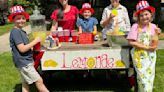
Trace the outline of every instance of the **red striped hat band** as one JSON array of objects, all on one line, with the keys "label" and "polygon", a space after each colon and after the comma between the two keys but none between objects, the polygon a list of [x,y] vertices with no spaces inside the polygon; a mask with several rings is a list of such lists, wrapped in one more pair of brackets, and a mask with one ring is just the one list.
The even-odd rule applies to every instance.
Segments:
[{"label": "red striped hat band", "polygon": [[22,6],[15,6],[11,8],[10,7],[11,13],[24,12],[24,8],[23,10]]},{"label": "red striped hat band", "polygon": [[150,7],[149,6],[149,3],[146,1],[141,1],[137,4],[136,9],[136,10],[140,10],[146,8]]}]

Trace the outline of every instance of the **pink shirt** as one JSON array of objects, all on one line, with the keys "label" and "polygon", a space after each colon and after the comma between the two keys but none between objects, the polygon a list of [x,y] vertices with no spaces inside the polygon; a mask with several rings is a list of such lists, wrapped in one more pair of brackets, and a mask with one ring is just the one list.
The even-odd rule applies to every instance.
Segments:
[{"label": "pink shirt", "polygon": [[58,22],[58,26],[63,27],[63,29],[67,29],[74,30],[75,28],[77,17],[78,13],[79,13],[78,9],[74,6],[72,6],[71,5],[70,10],[69,12],[65,12],[64,15],[64,16],[63,20],[59,20],[57,19],[58,9],[54,10],[51,16],[51,20],[52,19]]},{"label": "pink shirt", "polygon": [[[137,40],[139,30],[138,32],[138,24],[136,23],[132,25],[131,30],[128,35],[127,38],[127,39],[136,40]],[[157,28],[155,24],[150,23],[150,27],[151,35],[154,35],[155,33],[155,29]],[[148,26],[144,26],[142,29],[143,32],[148,31]]]}]

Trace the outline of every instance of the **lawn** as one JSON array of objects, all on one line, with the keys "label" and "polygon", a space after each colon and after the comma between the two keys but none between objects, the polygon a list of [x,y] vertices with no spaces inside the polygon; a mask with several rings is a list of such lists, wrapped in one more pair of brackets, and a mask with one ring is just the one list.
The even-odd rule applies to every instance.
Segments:
[{"label": "lawn", "polygon": [[[112,92],[131,92],[127,83],[126,79],[122,79],[125,77],[121,77],[123,78],[117,80],[117,78],[114,82],[112,81],[100,81],[100,79],[97,79],[95,82],[91,81],[94,83],[89,83],[88,80],[82,81],[81,84],[75,83],[71,86],[73,84],[69,84],[70,81],[61,81],[57,79],[59,81],[51,81],[51,84],[47,84],[48,88],[52,91],[54,92],[64,90],[77,90],[82,91],[80,90],[91,91],[97,91],[101,92],[105,91]],[[9,52],[5,52],[7,53],[0,54],[0,80],[1,78],[0,85],[0,92],[21,92],[21,85],[19,73],[18,73],[16,68],[14,66],[12,62],[11,53]],[[164,69],[163,71],[164,64],[163,59],[164,61],[164,50],[158,50],[157,53],[158,57],[157,59],[156,70],[156,74],[154,86],[154,91],[152,92],[163,92],[164,88]],[[30,92],[35,92],[36,90],[35,86],[32,85],[31,90],[34,90]],[[85,86],[84,84],[85,82]],[[113,83],[115,84],[112,84]]]},{"label": "lawn", "polygon": [[0,25],[0,36],[10,31],[11,29],[14,25],[15,24],[7,24],[5,25]]},{"label": "lawn", "polygon": [[[0,36],[4,34],[9,32],[14,26],[14,24],[12,23],[7,23],[9,24],[1,25],[0,26]],[[25,24],[28,25],[30,23],[28,22]]]}]

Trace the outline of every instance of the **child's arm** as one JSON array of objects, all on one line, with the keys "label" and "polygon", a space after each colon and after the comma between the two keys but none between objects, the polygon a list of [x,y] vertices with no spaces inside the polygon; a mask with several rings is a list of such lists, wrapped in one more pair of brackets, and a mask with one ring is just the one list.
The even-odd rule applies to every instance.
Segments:
[{"label": "child's arm", "polygon": [[138,42],[133,40],[129,40],[129,44],[136,48],[141,49],[147,50],[150,51],[154,51],[157,47],[158,41],[154,41],[153,44],[154,45],[147,46],[142,44]]},{"label": "child's arm", "polygon": [[158,44],[159,41],[158,36],[161,32],[160,28],[158,28],[158,25],[155,30],[155,33],[152,37],[152,41],[149,47],[150,47],[150,51],[153,51],[157,48]]},{"label": "child's arm", "polygon": [[53,21],[51,29],[51,32],[56,31],[58,26],[58,21],[57,23],[54,19]]},{"label": "child's arm", "polygon": [[113,16],[112,12],[109,17],[109,18],[106,19],[106,20],[102,22],[102,27],[104,27],[108,25],[115,16],[114,14]]},{"label": "child's arm", "polygon": [[39,37],[36,38],[31,42],[29,44],[25,45],[22,43],[17,45],[18,50],[22,53],[24,53],[28,51],[30,49],[36,44],[39,42],[41,42],[41,38]]},{"label": "child's arm", "polygon": [[155,30],[156,34],[160,35],[161,31],[161,29],[157,26],[159,25],[157,25]]},{"label": "child's arm", "polygon": [[143,49],[148,50],[149,48],[149,46],[144,45],[136,41],[132,40],[128,40],[130,45],[132,45],[134,47],[139,49]]},{"label": "child's arm", "polygon": [[78,30],[79,30],[78,34],[82,33],[82,27],[80,26],[78,26]]},{"label": "child's arm", "polygon": [[149,47],[149,51],[153,51],[156,50],[156,49],[158,45],[158,40],[153,40],[150,46]]},{"label": "child's arm", "polygon": [[93,35],[95,35],[97,34],[97,26],[95,24],[93,27],[93,33],[92,31]]}]

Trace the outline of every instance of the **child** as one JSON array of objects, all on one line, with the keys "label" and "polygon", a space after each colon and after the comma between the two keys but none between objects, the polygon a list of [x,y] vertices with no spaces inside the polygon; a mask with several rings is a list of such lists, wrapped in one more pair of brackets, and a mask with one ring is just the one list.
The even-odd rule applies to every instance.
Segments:
[{"label": "child", "polygon": [[83,15],[81,16],[83,17],[78,19],[76,24],[77,24],[79,32],[80,33],[85,32],[89,32],[94,34],[92,35],[96,35],[97,31],[97,26],[96,26],[98,23],[97,19],[93,17],[92,16],[94,12],[93,8],[90,7],[92,6],[88,3],[84,3],[82,6],[82,10],[81,8],[79,13],[81,14],[79,15]]},{"label": "child", "polygon": [[139,1],[139,2],[136,6],[136,11],[134,14],[134,15],[137,19],[137,23],[133,24],[132,28],[127,37],[127,38],[129,41],[129,42],[133,47],[133,49],[131,51],[133,63],[135,70],[137,74],[138,92],[152,92],[153,88],[154,79],[155,75],[155,71],[156,55],[156,50],[158,43],[158,38],[156,37],[160,30],[155,24],[151,23],[153,19],[153,16],[155,12],[155,8],[151,6],[149,6],[149,4],[147,1],[143,0],[144,1]]},{"label": "child", "polygon": [[113,32],[116,27],[117,24],[119,28],[117,28],[121,31],[125,32],[125,33],[130,31],[130,27],[131,27],[129,18],[127,9],[119,3],[121,1],[119,0],[110,0],[111,4],[104,9],[102,14],[102,18],[100,22],[100,23],[103,28],[102,33],[103,39],[106,39],[106,33],[109,32]]},{"label": "child", "polygon": [[25,25],[27,19],[28,21],[29,17],[29,14],[25,12],[22,6],[13,6],[11,9],[11,13],[8,18],[11,23],[12,21],[15,25],[13,29],[11,30],[10,35],[10,46],[12,49],[12,54],[14,63],[16,67],[20,73],[22,80],[22,92],[29,92],[29,85],[33,83],[35,83],[36,87],[38,88],[39,92],[49,92],[48,90],[43,83],[43,81],[39,74],[38,73],[35,69],[33,63],[33,59],[32,52],[31,48],[36,44],[41,41],[41,38],[35,38],[30,44],[26,32],[22,29]]}]

